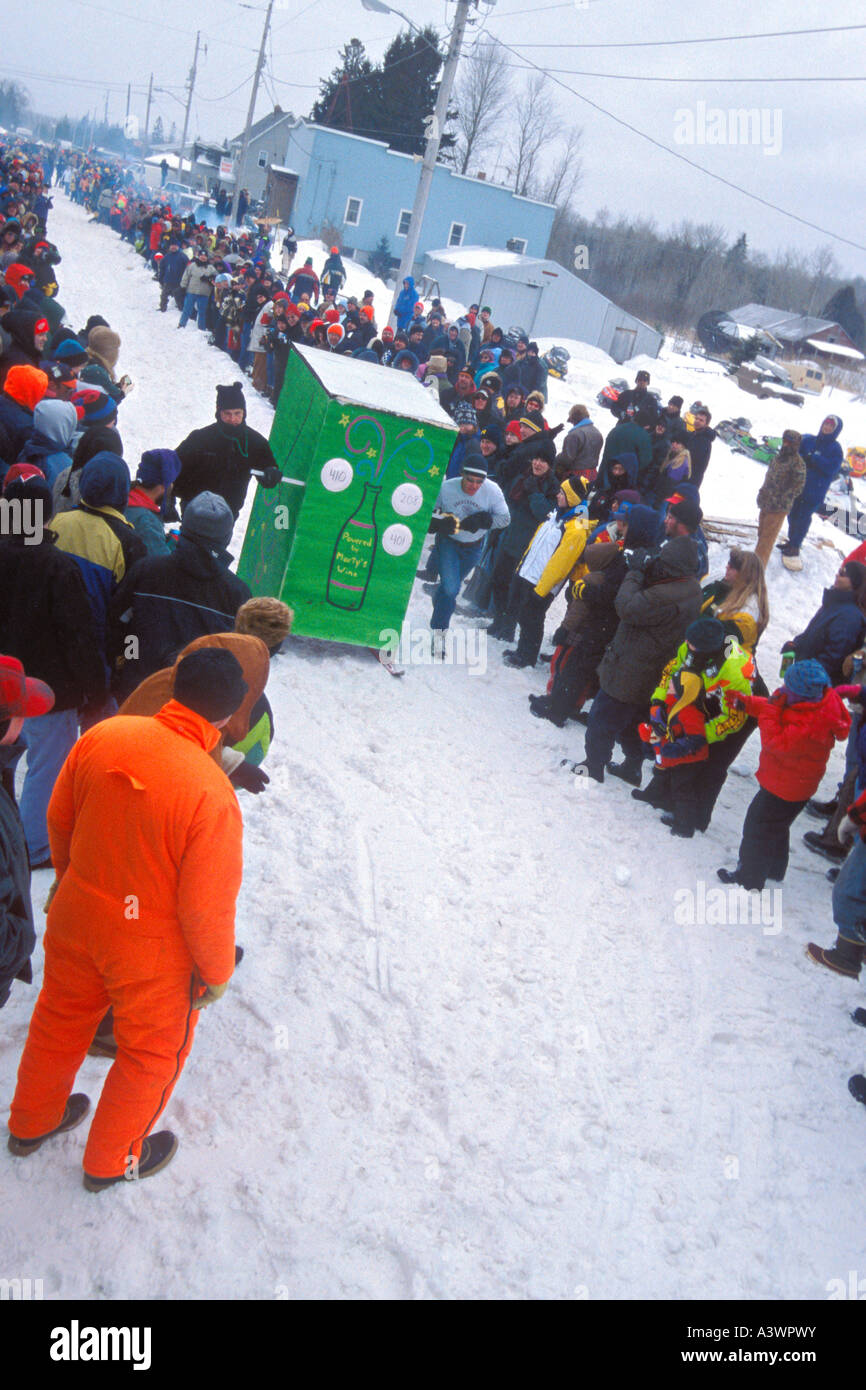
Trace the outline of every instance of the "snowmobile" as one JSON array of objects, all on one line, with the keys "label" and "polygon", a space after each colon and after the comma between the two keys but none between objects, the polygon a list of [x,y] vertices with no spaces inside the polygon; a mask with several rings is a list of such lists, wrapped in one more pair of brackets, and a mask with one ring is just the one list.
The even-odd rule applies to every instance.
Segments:
[{"label": "snowmobile", "polygon": [[521,337],[529,339],[529,335],[524,328],[518,325],[511,325],[503,336],[503,341],[502,346],[506,346],[514,350],[518,341]]},{"label": "snowmobile", "polygon": [[597,395],[596,400],[598,404],[609,409],[615,404],[621,394],[628,389],[628,383],[624,378],[610,379],[608,383]]},{"label": "snowmobile", "polygon": [[553,346],[543,355],[542,360],[547,369],[549,375],[559,380],[565,379],[570,355],[566,349],[558,346]]},{"label": "snowmobile", "polygon": [[769,464],[781,446],[781,437],[763,436],[761,442],[749,433],[750,422],[742,417],[733,421],[723,420],[716,428],[717,435],[731,448],[732,452],[742,454],[764,465]]}]

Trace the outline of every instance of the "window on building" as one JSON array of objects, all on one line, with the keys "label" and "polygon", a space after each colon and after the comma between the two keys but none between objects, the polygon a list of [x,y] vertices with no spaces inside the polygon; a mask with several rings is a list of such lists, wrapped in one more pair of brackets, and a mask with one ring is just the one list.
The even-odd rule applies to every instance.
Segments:
[{"label": "window on building", "polygon": [[402,237],[407,237],[411,221],[411,210],[402,209],[400,212],[396,229],[396,235]]},{"label": "window on building", "polygon": [[344,216],[344,223],[353,226],[359,225],[363,201],[362,199],[349,196],[347,200]]},{"label": "window on building", "polygon": [[526,253],[527,244],[527,239],[521,238],[512,238],[507,241],[506,246],[509,251],[522,255]]},{"label": "window on building", "polygon": [[463,239],[465,232],[465,225],[458,222],[452,222],[448,242],[448,247],[458,247],[462,245]]},{"label": "window on building", "polygon": [[259,151],[257,163],[260,168],[265,168],[269,161],[268,151],[264,149]]}]

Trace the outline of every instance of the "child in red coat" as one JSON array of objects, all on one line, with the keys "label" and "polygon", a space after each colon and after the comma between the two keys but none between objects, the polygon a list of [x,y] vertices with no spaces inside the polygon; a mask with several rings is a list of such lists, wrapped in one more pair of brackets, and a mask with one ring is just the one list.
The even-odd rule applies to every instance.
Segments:
[{"label": "child in red coat", "polygon": [[790,826],[818,788],[835,741],[847,738],[851,719],[820,663],[811,659],[793,663],[786,672],[784,685],[769,698],[731,694],[728,700],[758,719],[761,749],[757,778],[760,788],[747,810],[736,870],[718,869],[721,882],[738,884],[747,889],[763,889],[767,879],[783,880],[788,866]]}]

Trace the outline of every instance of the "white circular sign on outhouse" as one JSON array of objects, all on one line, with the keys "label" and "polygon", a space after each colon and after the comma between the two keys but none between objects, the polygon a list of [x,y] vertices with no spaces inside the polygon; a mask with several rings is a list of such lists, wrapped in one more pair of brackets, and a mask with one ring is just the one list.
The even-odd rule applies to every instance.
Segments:
[{"label": "white circular sign on outhouse", "polygon": [[399,516],[410,516],[416,514],[421,508],[423,501],[423,495],[419,486],[415,483],[407,482],[398,486],[392,494],[391,503],[394,510]]},{"label": "white circular sign on outhouse", "polygon": [[397,523],[388,527],[384,532],[382,538],[382,547],[387,554],[398,557],[406,554],[411,546],[413,537],[410,528],[403,524]]},{"label": "white circular sign on outhouse", "polygon": [[327,461],[323,466],[321,472],[321,483],[328,492],[341,492],[349,487],[353,479],[353,468],[351,463],[344,458],[336,457]]}]

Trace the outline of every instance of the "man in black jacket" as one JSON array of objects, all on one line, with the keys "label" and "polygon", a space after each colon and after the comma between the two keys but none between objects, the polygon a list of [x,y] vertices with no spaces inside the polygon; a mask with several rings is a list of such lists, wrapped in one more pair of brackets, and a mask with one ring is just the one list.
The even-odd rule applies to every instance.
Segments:
[{"label": "man in black jacket", "polygon": [[654,417],[658,411],[657,399],[649,392],[650,376],[648,371],[642,370],[637,373],[635,387],[620,394],[616,401],[610,403],[610,409],[620,421],[635,416],[639,411],[650,412]]},{"label": "man in black jacket", "polygon": [[699,489],[702,484],[710,459],[712,444],[716,437],[716,432],[710,428],[710,411],[703,407],[694,414],[694,430],[686,435],[684,441],[691,457],[691,471],[690,482]]},{"label": "man in black jacket", "polygon": [[182,649],[197,637],[233,630],[236,611],[252,596],[248,585],[227,568],[232,558],[227,549],[235,521],[224,499],[210,492],[202,492],[185,507],[178,544],[171,555],[148,557],[134,565],[119,587],[109,610],[110,650],[125,658],[113,684],[119,703],[149,675],[174,663]]},{"label": "man in black jacket", "polygon": [[56,548],[54,535],[48,528],[52,513],[52,491],[36,469],[30,478],[17,478],[9,484],[3,497],[23,508],[38,508],[42,527],[27,534],[23,530],[0,536],[0,651],[21,661],[30,675],[51,687],[55,697],[51,712],[29,720],[21,735],[27,750],[27,770],[21,797],[21,809],[32,866],[41,867],[50,858],[45,813],[58,772],[78,735],[78,710],[86,705],[99,707],[106,699],[106,676],[92,611],[81,569],[72,556]]},{"label": "man in black jacket", "polygon": [[183,307],[184,293],[180,287],[181,278],[189,263],[188,259],[180,248],[176,238],[171,238],[169,245],[168,254],[164,256],[159,266],[158,279],[160,286],[160,311],[166,312],[169,298],[172,298],[179,309]]},{"label": "man in black jacket", "polygon": [[215,493],[227,501],[235,520],[243,507],[250,481],[253,476],[266,488],[276,487],[280,483],[281,475],[268,441],[246,425],[246,405],[241,382],[217,387],[216,423],[192,432],[176,449],[182,465],[173,490],[183,507],[204,491]]}]

